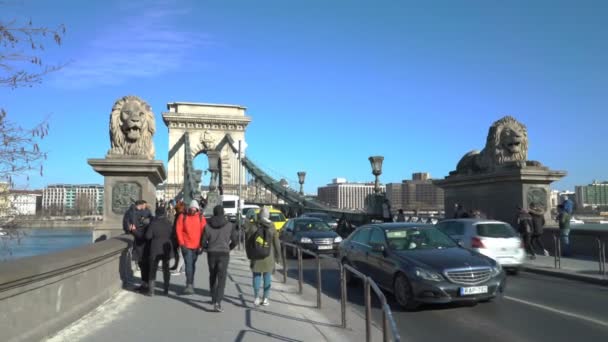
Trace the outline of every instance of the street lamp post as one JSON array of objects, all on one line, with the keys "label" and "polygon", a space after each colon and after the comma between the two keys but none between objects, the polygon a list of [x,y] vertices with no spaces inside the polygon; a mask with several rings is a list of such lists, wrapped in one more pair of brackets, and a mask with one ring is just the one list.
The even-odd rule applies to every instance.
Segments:
[{"label": "street lamp post", "polygon": [[300,195],[304,195],[303,185],[304,185],[306,174],[306,172],[302,171],[298,172],[297,172],[299,184],[300,184]]},{"label": "street lamp post", "polygon": [[382,165],[384,158],[383,156],[370,156],[369,159],[372,169],[372,173],[375,177],[374,194],[380,194],[379,177],[382,173]]}]

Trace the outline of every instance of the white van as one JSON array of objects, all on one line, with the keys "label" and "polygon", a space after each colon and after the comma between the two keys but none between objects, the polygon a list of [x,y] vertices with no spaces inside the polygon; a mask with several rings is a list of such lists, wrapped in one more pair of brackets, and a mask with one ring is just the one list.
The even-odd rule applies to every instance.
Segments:
[{"label": "white van", "polygon": [[[237,215],[239,196],[235,195],[222,195],[221,198],[225,214],[231,222],[235,222]],[[244,202],[242,199],[239,207],[244,208]]]}]

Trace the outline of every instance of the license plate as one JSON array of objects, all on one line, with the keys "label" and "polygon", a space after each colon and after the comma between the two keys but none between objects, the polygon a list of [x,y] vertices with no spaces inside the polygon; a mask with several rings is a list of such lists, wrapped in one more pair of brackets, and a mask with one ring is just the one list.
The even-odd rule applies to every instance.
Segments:
[{"label": "license plate", "polygon": [[317,247],[319,251],[320,250],[328,250],[333,248],[333,246],[329,245],[321,245]]},{"label": "license plate", "polygon": [[466,287],[460,288],[460,295],[463,296],[470,295],[487,293],[488,291],[488,287],[486,286],[479,286],[475,287]]}]

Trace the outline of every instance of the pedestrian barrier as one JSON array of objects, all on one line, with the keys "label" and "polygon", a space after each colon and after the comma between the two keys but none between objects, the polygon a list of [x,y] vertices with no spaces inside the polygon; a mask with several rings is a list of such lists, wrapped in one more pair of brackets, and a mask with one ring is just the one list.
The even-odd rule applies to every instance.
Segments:
[{"label": "pedestrian barrier", "polygon": [[336,258],[324,255],[320,255],[311,251],[304,249],[297,245],[285,242],[281,242],[283,269],[283,283],[287,283],[287,275],[288,269],[286,261],[287,257],[287,247],[295,250],[297,255],[298,275],[298,290],[299,294],[303,294],[303,263],[302,259],[304,254],[313,256],[316,260],[317,270],[316,281],[317,303],[317,308],[322,308],[322,271],[321,259],[333,261],[338,265],[340,274],[341,327],[347,328],[346,314],[347,296],[347,286],[346,277],[348,271],[359,278],[363,281],[364,285],[365,318],[366,324],[366,341],[371,341],[371,328],[372,318],[371,311],[372,307],[371,302],[371,289],[380,301],[383,315],[382,326],[383,342],[389,342],[392,335],[392,341],[400,342],[400,336],[389,305],[384,294],[377,285],[374,280],[348,265],[344,265]]},{"label": "pedestrian barrier", "polygon": [[554,267],[557,268],[561,268],[561,243],[560,238],[558,234],[553,235],[554,241]]},{"label": "pedestrian barrier", "polygon": [[606,276],[606,267],[605,242],[604,242],[599,238],[597,238],[598,248],[599,271],[599,275]]}]

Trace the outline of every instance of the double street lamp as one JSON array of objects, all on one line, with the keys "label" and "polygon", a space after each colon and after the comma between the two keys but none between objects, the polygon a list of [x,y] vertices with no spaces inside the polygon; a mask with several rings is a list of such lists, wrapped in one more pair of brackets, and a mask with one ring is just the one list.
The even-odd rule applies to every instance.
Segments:
[{"label": "double street lamp", "polygon": [[374,194],[380,194],[379,177],[382,173],[382,165],[384,158],[383,156],[370,156],[369,159],[372,169],[372,173],[375,177]]},{"label": "double street lamp", "polygon": [[299,184],[300,184],[300,195],[304,195],[303,185],[305,181],[306,173],[307,172],[301,171],[299,172],[297,172]]}]

